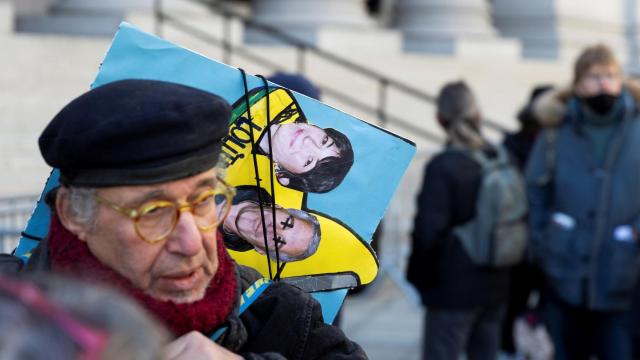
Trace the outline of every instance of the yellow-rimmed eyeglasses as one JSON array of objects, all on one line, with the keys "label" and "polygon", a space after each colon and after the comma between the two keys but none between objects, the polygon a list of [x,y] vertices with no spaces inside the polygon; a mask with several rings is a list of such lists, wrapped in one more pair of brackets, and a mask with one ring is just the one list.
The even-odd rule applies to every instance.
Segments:
[{"label": "yellow-rimmed eyeglasses", "polygon": [[114,203],[95,194],[97,202],[108,206],[132,219],[134,223],[135,230],[139,237],[150,243],[156,243],[163,240],[171,234],[177,225],[182,211],[187,210],[193,214],[196,224],[200,230],[205,231],[212,230],[222,223],[230,210],[232,201],[235,194],[235,189],[227,184],[222,179],[217,178],[216,185],[200,193],[194,201],[186,203],[178,203],[170,201],[159,200],[147,202],[136,209],[127,208]]}]

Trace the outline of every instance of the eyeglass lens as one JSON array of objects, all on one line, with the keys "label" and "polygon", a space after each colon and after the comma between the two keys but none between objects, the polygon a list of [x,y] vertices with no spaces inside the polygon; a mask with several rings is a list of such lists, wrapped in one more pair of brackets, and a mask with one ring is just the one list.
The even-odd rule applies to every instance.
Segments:
[{"label": "eyeglass lens", "polygon": [[[172,232],[178,222],[181,211],[184,206],[180,206],[172,202],[164,201],[160,201],[149,204],[141,209],[141,214],[138,218],[136,224],[139,235],[148,241],[158,241],[167,236]],[[209,230],[217,227],[228,211],[231,203],[231,194],[227,188],[220,184],[220,186],[203,192],[195,201],[189,204],[190,210],[198,227],[202,230]]]}]

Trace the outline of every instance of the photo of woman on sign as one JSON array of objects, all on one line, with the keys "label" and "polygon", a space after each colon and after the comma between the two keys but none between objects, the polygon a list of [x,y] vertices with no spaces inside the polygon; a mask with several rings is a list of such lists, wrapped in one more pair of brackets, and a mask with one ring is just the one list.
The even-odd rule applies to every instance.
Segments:
[{"label": "photo of woman on sign", "polygon": [[[272,87],[269,91],[270,118],[269,123],[271,135],[271,150],[274,162],[274,169],[278,183],[283,186],[306,193],[326,193],[337,187],[343,180],[353,165],[354,155],[350,140],[342,133],[332,128],[321,128],[307,122],[306,117],[290,92],[284,88]],[[233,165],[236,161],[250,156],[251,143],[250,139],[252,132],[256,143],[254,147],[257,154],[268,156],[269,152],[269,139],[267,135],[266,92],[265,88],[257,88],[248,93],[252,121],[248,120],[249,115],[246,109],[246,98],[241,98],[233,105],[232,122],[229,133],[223,144],[223,153],[229,166]]]},{"label": "photo of woman on sign", "polygon": [[[353,164],[353,152],[350,141],[345,135],[334,129],[330,128],[323,129],[311,124],[295,122],[286,124],[271,124],[271,143],[277,179],[281,185],[305,192],[314,192],[319,193],[328,192],[340,184]],[[268,150],[268,138],[264,135],[259,143],[259,150],[265,154]]]}]

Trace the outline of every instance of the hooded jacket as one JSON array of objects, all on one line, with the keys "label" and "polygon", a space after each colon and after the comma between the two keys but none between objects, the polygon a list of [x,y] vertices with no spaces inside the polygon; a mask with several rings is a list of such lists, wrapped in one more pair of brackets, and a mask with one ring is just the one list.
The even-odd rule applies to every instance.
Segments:
[{"label": "hooded jacket", "polygon": [[614,234],[619,226],[629,226],[640,234],[640,125],[639,117],[640,86],[626,82],[619,100],[623,108],[615,124],[616,128],[607,146],[603,163],[599,164],[594,158],[593,145],[581,125],[581,103],[569,90],[553,91],[543,95],[534,105],[534,111],[545,129],[538,139],[530,156],[526,173],[530,210],[530,239],[533,256],[543,269],[549,289],[553,294],[571,305],[606,311],[627,310],[640,268],[640,243],[636,240]]}]

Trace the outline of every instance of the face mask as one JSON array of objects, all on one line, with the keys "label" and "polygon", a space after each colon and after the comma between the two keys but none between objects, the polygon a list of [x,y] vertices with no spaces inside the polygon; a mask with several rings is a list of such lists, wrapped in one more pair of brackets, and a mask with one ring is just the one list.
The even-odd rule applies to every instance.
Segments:
[{"label": "face mask", "polygon": [[584,104],[594,112],[599,115],[605,115],[611,111],[615,104],[619,96],[602,93],[597,95],[588,97],[583,97],[582,100]]}]

